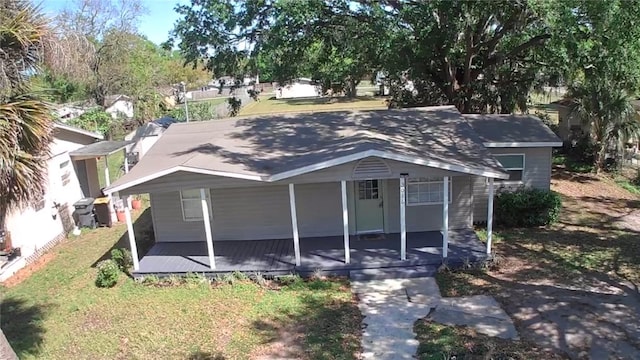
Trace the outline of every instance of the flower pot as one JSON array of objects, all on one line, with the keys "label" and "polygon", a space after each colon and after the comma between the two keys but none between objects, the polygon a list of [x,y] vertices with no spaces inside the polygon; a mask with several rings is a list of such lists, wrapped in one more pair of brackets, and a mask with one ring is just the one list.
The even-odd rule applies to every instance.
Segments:
[{"label": "flower pot", "polygon": [[142,201],[139,199],[134,199],[131,201],[131,205],[134,210],[138,210],[141,209],[142,205]]},{"label": "flower pot", "polygon": [[118,222],[125,222],[126,220],[125,214],[124,210],[118,209],[120,210],[116,210],[116,214]]}]

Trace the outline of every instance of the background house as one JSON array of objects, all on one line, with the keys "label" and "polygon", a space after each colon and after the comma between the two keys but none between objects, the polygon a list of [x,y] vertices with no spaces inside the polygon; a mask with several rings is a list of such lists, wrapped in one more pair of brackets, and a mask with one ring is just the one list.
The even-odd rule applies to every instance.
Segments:
[{"label": "background house", "polygon": [[73,204],[86,195],[90,188],[99,191],[97,168],[95,162],[89,164],[76,162],[70,157],[71,152],[102,138],[101,135],[56,122],[54,133],[54,139],[50,146],[51,157],[47,160],[48,168],[48,178],[47,189],[38,202],[21,210],[15,210],[6,216],[6,228],[10,237],[12,247],[21,249],[21,256],[9,262],[0,263],[0,281],[3,281],[35,259],[54,244],[65,237],[67,233],[73,229],[74,225],[71,215],[74,209]]},{"label": "background house", "polygon": [[312,97],[320,97],[322,93],[320,86],[310,79],[306,78],[298,78],[287,84],[281,84],[275,89],[276,99],[303,98]]},{"label": "background house", "polygon": [[119,116],[123,116],[127,118],[133,118],[134,114],[133,102],[131,98],[125,95],[110,95],[105,98],[105,111],[110,114],[114,119]]},{"label": "background house", "polygon": [[135,159],[136,161],[143,156],[160,137],[170,125],[176,122],[176,120],[168,116],[163,117],[144,124],[125,136],[125,141],[130,141],[131,143],[127,148],[127,153],[132,154],[136,155],[130,157]]}]

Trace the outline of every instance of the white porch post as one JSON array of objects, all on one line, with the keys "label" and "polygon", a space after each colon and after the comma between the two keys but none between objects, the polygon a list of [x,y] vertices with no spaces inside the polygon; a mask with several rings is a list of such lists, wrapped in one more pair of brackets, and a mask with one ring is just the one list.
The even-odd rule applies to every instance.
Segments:
[{"label": "white porch post", "polygon": [[105,187],[108,187],[110,184],[110,177],[108,163],[108,156],[104,156],[105,170],[104,169],[105,181]]},{"label": "white porch post", "polygon": [[294,184],[289,184],[290,209],[291,213],[292,226],[294,245],[294,249],[296,266],[301,266],[300,259],[300,249],[298,229],[297,220],[297,216],[295,199],[295,195]]},{"label": "white porch post", "polygon": [[125,216],[127,227],[127,231],[130,247],[131,254],[132,256],[134,272],[139,270],[139,262],[137,248],[131,215],[129,208],[125,206],[124,212],[125,210]]},{"label": "white porch post", "polygon": [[342,179],[341,184],[342,205],[343,225],[344,245],[345,251],[345,263],[348,264],[350,263],[350,253],[349,232],[348,215],[347,192],[346,181]]},{"label": "white porch post", "polygon": [[200,196],[202,209],[203,221],[205,229],[205,233],[207,245],[208,255],[210,263],[210,268],[215,270],[215,261],[213,243],[210,218],[209,211],[209,206],[207,202],[206,191],[209,191],[201,187],[200,192]]},{"label": "white porch post", "polygon": [[448,212],[449,206],[449,177],[445,175],[443,183],[443,209],[442,207],[443,215],[443,229],[442,233],[443,237],[443,248],[442,253],[443,258],[448,258],[448,236],[449,210]]},{"label": "white porch post", "polygon": [[488,198],[487,221],[487,244],[486,250],[487,254],[491,254],[492,238],[492,233],[493,213],[494,191],[494,178],[489,178],[489,189]]},{"label": "white porch post", "polygon": [[406,233],[406,179],[404,176],[401,176],[400,181],[400,227],[401,235],[400,233],[401,247],[401,260],[406,260],[406,248],[407,246]]}]

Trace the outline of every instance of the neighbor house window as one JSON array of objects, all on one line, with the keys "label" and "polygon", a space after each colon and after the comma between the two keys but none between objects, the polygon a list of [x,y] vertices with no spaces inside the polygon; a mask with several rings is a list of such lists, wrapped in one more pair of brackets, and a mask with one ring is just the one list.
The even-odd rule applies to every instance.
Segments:
[{"label": "neighbor house window", "polygon": [[63,186],[67,185],[70,181],[71,175],[69,167],[70,163],[70,161],[68,160],[63,162],[59,165],[61,177],[61,182],[62,186]]},{"label": "neighbor house window", "polygon": [[[202,208],[200,194],[200,189],[193,189],[191,190],[184,190],[180,192],[181,203],[182,207],[183,221],[196,221],[203,220],[202,212]],[[207,203],[209,207],[209,214],[211,218],[213,215],[211,207],[211,201],[209,189],[205,190],[206,195]]]},{"label": "neighbor house window", "polygon": [[[423,177],[419,178],[409,178],[407,185],[407,205],[421,205],[442,204],[444,197],[444,178],[440,177],[430,177],[428,178]],[[452,193],[451,178],[449,178],[449,203],[452,199]]]},{"label": "neighbor house window", "polygon": [[525,154],[505,154],[503,155],[494,155],[495,157],[509,174],[510,176],[508,180],[499,180],[505,182],[521,182],[523,178],[523,174],[525,163]]}]

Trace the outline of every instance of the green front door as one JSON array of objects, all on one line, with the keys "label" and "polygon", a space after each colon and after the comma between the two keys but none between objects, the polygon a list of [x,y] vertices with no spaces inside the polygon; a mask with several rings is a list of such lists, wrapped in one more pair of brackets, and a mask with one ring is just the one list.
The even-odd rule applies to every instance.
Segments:
[{"label": "green front door", "polygon": [[382,187],[382,182],[378,180],[364,180],[355,182],[356,189],[356,229],[358,234],[384,232],[383,204]]}]

